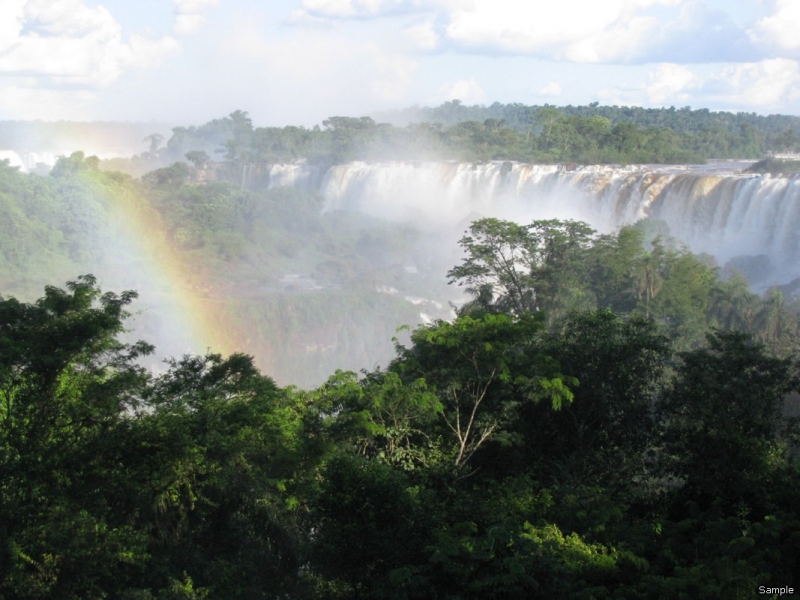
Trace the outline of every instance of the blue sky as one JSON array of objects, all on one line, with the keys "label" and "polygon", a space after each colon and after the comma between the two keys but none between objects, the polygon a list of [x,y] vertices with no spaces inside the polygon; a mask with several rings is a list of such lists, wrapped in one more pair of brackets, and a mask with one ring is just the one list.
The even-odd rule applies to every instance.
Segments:
[{"label": "blue sky", "polygon": [[433,105],[456,98],[466,103],[583,104],[589,103],[706,108],[747,112],[800,114],[800,0],[136,0],[0,0],[0,119],[137,120],[195,124],[241,109],[249,112],[257,125],[312,125],[331,115],[360,115],[412,105]]}]

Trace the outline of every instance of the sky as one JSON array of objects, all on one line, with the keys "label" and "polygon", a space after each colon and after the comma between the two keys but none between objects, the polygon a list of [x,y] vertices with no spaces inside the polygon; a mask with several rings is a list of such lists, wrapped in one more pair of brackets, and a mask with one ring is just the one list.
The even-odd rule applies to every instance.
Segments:
[{"label": "sky", "polygon": [[313,125],[332,115],[358,116],[415,105],[429,106],[456,99],[468,104],[510,103],[567,105],[592,103],[654,107],[671,106],[760,113],[800,114],[800,0],[135,0],[0,0],[0,120],[106,120],[198,124],[244,109],[258,126]]}]

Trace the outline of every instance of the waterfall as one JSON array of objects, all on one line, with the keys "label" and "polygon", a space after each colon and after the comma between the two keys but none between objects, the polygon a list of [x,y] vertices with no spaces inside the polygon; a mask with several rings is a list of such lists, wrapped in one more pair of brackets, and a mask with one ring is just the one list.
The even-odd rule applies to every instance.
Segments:
[{"label": "waterfall", "polygon": [[318,189],[325,174],[324,168],[309,165],[304,161],[300,161],[296,163],[286,164],[275,164],[270,166],[269,175],[269,188],[282,187],[293,187],[297,189],[308,190],[314,190]]},{"label": "waterfall", "polygon": [[9,166],[14,167],[20,168],[23,172],[27,171],[26,166],[22,158],[17,152],[9,150],[0,150],[0,161],[8,161]]},{"label": "waterfall", "polygon": [[568,168],[563,166],[497,162],[478,164],[446,162],[357,162],[331,167],[322,176],[307,165],[273,165],[270,185],[287,185],[315,189],[325,198],[324,211],[356,211],[395,221],[412,221],[425,230],[460,227],[482,215],[527,222],[536,219],[573,219],[586,221],[603,234],[648,217],[665,221],[674,237],[695,252],[713,254],[720,265],[739,255],[765,255],[769,258],[771,279],[785,281],[800,276],[800,179],[743,173],[724,168],[635,166],[629,167],[591,166]]},{"label": "waterfall", "polygon": [[47,171],[55,164],[56,160],[55,154],[50,152],[40,153],[34,152],[7,150],[0,150],[0,161],[5,160],[9,160],[9,166],[17,167],[23,172],[35,172],[40,165],[44,165]]}]

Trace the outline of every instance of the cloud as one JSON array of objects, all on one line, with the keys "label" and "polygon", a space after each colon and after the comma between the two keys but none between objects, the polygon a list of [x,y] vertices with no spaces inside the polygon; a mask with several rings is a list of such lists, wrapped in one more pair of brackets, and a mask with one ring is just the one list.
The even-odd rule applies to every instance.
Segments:
[{"label": "cloud", "polygon": [[661,23],[652,37],[640,46],[639,53],[627,62],[669,62],[687,64],[722,62],[754,61],[764,57],[753,44],[746,31],[734,23],[726,13],[720,10],[710,8],[703,3],[696,0],[692,0],[682,5],[675,18]]},{"label": "cloud", "polygon": [[757,57],[749,36],[722,11],[709,8],[697,0],[596,0],[590,3],[580,0],[562,0],[545,4],[534,2],[522,6],[515,0],[475,0],[472,4],[453,11],[446,29],[449,39],[462,49],[485,52],[528,55],[546,59],[582,63],[591,63],[704,62],[722,62]]},{"label": "cloud", "polygon": [[206,22],[204,12],[210,8],[218,4],[218,0],[173,0],[175,5],[175,20],[173,29],[177,34],[186,35],[197,32]]},{"label": "cloud", "polygon": [[475,0],[302,0],[300,9],[294,11],[291,20],[293,24],[308,25],[318,25],[320,20],[329,22],[347,20],[367,20],[393,16],[432,13],[444,17],[453,11],[465,7],[469,7]]},{"label": "cloud", "polygon": [[419,8],[420,0],[302,0],[302,12],[313,16],[337,19],[358,18],[369,18],[405,12]]},{"label": "cloud", "polygon": [[374,44],[369,44],[368,49],[372,58],[372,76],[370,80],[370,87],[373,97],[380,101],[395,101],[403,99],[412,81],[413,75],[417,68],[417,62],[401,55],[385,53],[381,48]]},{"label": "cloud", "polygon": [[86,90],[64,90],[42,89],[38,87],[35,80],[24,78],[13,84],[3,86],[3,92],[0,96],[0,114],[13,115],[15,119],[42,119],[44,114],[48,120],[93,120],[92,109],[97,96],[94,91]]},{"label": "cloud", "polygon": [[754,42],[765,48],[780,51],[795,51],[800,50],[800,37],[798,33],[800,29],[800,3],[795,0],[775,0],[773,13],[757,21],[748,32]]},{"label": "cloud", "polygon": [[[321,25],[356,19],[364,20],[398,15],[425,14],[428,22],[405,27],[402,34],[415,50],[428,51],[445,48],[471,54],[512,54],[566,62],[598,64],[693,63],[757,60],[764,57],[757,49],[753,35],[739,26],[722,10],[711,8],[701,0],[583,0],[532,0],[523,3],[518,0],[302,0],[301,8],[292,13],[291,23],[298,25]],[[794,13],[797,0],[775,0],[782,4],[792,2],[792,6],[781,10]],[[786,38],[793,40],[791,27],[784,27]]]},{"label": "cloud", "polygon": [[420,24],[408,27],[403,30],[403,34],[410,44],[411,48],[415,50],[428,51],[434,50],[438,47],[440,40],[439,36],[435,30],[433,24],[429,22],[425,22]]},{"label": "cloud", "polygon": [[330,29],[336,25],[336,21],[330,18],[313,15],[301,9],[297,9],[292,11],[288,19],[285,20],[287,25],[299,27],[306,27],[326,29]]},{"label": "cloud", "polygon": [[434,102],[439,103],[454,100],[460,100],[466,104],[480,104],[486,102],[486,94],[484,90],[478,82],[473,78],[442,84],[439,88]]},{"label": "cloud", "polygon": [[663,64],[658,66],[657,70],[650,75],[650,82],[645,89],[649,105],[661,106],[669,104],[683,104],[691,99],[691,92],[697,89],[701,84],[700,78],[696,75],[686,66],[675,64]]},{"label": "cloud", "polygon": [[562,89],[561,85],[556,82],[551,82],[539,90],[539,96],[558,96],[562,94]]},{"label": "cloud", "polygon": [[187,35],[197,32],[206,22],[205,16],[201,14],[177,14],[175,17],[175,21],[173,29],[178,35]]},{"label": "cloud", "polygon": [[752,62],[726,65],[704,74],[700,74],[685,66],[676,64],[661,64],[650,75],[648,83],[626,88],[620,87],[602,90],[597,96],[603,101],[618,104],[660,106],[692,104],[726,110],[758,110],[762,112],[794,112],[800,96],[800,62],[790,59],[778,58]]},{"label": "cloud", "polygon": [[[597,0],[591,3],[580,0],[561,0],[557,2],[522,4],[514,0],[475,0],[472,4],[454,10],[446,30],[449,38],[462,47],[499,52],[536,55],[549,58],[579,62],[601,62],[631,51],[658,26],[654,18],[637,17],[637,8],[643,7],[642,3],[634,3],[624,0]],[[674,4],[674,0],[655,0],[648,4],[661,3]]]},{"label": "cloud", "polygon": [[173,0],[174,3],[178,12],[187,14],[194,13],[201,13],[218,4],[219,0]]},{"label": "cloud", "polygon": [[718,101],[727,101],[740,106],[751,106],[769,109],[785,109],[789,107],[796,111],[796,103],[800,96],[800,63],[790,59],[779,58],[765,60],[755,63],[745,63],[727,66],[707,79],[701,91]]},{"label": "cloud", "polygon": [[3,17],[0,21],[0,53],[3,53],[11,48],[19,40],[25,20],[25,8],[26,0],[7,0],[3,8]]},{"label": "cloud", "polygon": [[255,24],[237,23],[235,27],[228,28],[224,37],[219,40],[220,52],[214,55],[207,67],[219,75],[217,86],[218,90],[208,102],[217,102],[222,97],[231,109],[242,106],[243,99],[254,118],[266,119],[277,124],[300,120],[309,124],[309,115],[314,115],[314,121],[332,115],[368,114],[370,111],[410,103],[413,98],[411,93],[418,64],[417,60],[372,41],[337,34],[331,36],[331,31],[317,28],[294,29],[290,36],[270,36]]},{"label": "cloud", "polygon": [[158,65],[168,56],[179,50],[178,42],[169,37],[151,39],[133,35],[125,41],[119,24],[104,7],[87,7],[83,0],[30,0],[13,5],[13,18],[3,23],[0,45],[4,50],[0,54],[0,73],[30,77],[35,77],[39,86],[103,86],[115,81],[122,73],[131,68],[143,69]]}]

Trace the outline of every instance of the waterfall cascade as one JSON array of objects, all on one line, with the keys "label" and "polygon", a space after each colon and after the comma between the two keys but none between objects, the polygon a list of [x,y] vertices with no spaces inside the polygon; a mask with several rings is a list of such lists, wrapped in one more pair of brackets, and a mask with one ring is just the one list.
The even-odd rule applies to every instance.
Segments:
[{"label": "waterfall cascade", "polygon": [[7,160],[10,167],[17,167],[24,172],[34,172],[42,165],[47,171],[56,163],[56,155],[51,152],[29,152],[9,150],[0,150],[0,161]]},{"label": "waterfall cascade", "polygon": [[437,162],[397,162],[375,163],[358,162],[335,166],[320,174],[320,169],[305,164],[272,166],[270,186],[285,185],[318,189],[325,199],[325,211],[351,210],[393,220],[412,220],[424,228],[459,227],[482,215],[522,221],[554,218],[584,220],[603,233],[648,217],[665,221],[674,237],[694,251],[712,254],[721,266],[734,257],[766,255],[769,259],[769,280],[784,283],[800,275],[800,179],[741,173],[728,163],[697,167],[636,166],[632,167],[587,166],[575,167],[498,162],[479,164]]}]

